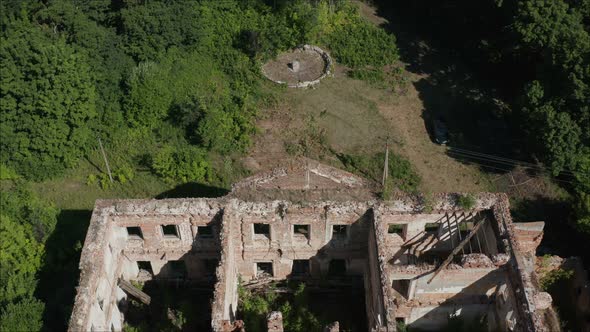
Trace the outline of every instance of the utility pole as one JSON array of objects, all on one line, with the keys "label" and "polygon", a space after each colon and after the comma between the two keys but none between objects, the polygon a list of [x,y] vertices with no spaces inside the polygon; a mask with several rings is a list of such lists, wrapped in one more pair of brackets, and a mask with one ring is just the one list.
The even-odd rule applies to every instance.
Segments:
[{"label": "utility pole", "polygon": [[305,185],[305,189],[309,189],[310,185],[310,176],[309,165],[307,161],[306,164],[306,170],[305,179],[306,183]]},{"label": "utility pole", "polygon": [[98,137],[98,140],[99,144],[104,160],[106,166],[110,181],[112,183],[114,182],[112,176],[109,164],[107,159],[106,154],[103,147],[100,137]]},{"label": "utility pole", "polygon": [[388,149],[388,141],[389,137],[387,137],[386,140],[386,147],[384,164],[383,177],[382,184],[384,188],[385,188],[388,177]]}]

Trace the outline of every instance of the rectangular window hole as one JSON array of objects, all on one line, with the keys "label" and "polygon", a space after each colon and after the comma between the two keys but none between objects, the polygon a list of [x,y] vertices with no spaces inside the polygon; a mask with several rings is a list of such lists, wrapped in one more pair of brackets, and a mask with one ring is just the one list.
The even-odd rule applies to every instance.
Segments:
[{"label": "rectangular window hole", "polygon": [[260,262],[256,263],[256,277],[272,277],[273,275],[273,270],[272,263],[270,262]]},{"label": "rectangular window hole", "polygon": [[213,238],[213,231],[212,226],[198,226],[197,229],[197,236],[201,238]]},{"label": "rectangular window hole", "polygon": [[162,232],[165,238],[166,237],[174,237],[178,238],[179,237],[178,233],[178,229],[177,225],[162,225]]},{"label": "rectangular window hole", "polygon": [[333,238],[342,239],[346,238],[347,235],[348,225],[333,225],[332,228],[332,236]]},{"label": "rectangular window hole", "polygon": [[309,275],[310,268],[309,265],[309,260],[293,260],[292,273],[293,276],[305,276]]},{"label": "rectangular window hole", "polygon": [[184,260],[179,260],[175,261],[169,261],[168,263],[169,265],[170,277],[175,278],[186,278],[187,274],[187,269]]},{"label": "rectangular window hole", "polygon": [[294,235],[300,237],[304,237],[307,239],[309,239],[310,235],[309,228],[311,227],[308,225],[293,225],[293,229]]},{"label": "rectangular window hole", "polygon": [[393,280],[392,287],[405,298],[408,299],[409,295],[410,284],[411,280],[409,279],[400,279],[396,280]]},{"label": "rectangular window hole", "polygon": [[255,223],[254,225],[253,223],[254,230],[254,234],[257,235],[263,236],[269,239],[270,239],[270,226],[269,224]]},{"label": "rectangular window hole", "polygon": [[332,259],[329,263],[329,267],[328,274],[331,276],[344,276],[346,273],[346,264],[345,260],[341,259]]},{"label": "rectangular window hole", "polygon": [[424,228],[425,232],[430,233],[438,233],[439,227],[439,223],[426,223]]},{"label": "rectangular window hole", "polygon": [[130,239],[143,239],[141,228],[136,226],[132,226],[130,227],[126,227],[127,233]]},{"label": "rectangular window hole", "polygon": [[153,271],[152,269],[151,262],[149,261],[137,261],[138,268],[140,272],[143,271],[144,271],[150,274],[151,275],[153,275]]},{"label": "rectangular window hole", "polygon": [[388,229],[388,233],[390,234],[394,234],[403,235],[404,227],[404,225],[400,224],[389,224]]}]

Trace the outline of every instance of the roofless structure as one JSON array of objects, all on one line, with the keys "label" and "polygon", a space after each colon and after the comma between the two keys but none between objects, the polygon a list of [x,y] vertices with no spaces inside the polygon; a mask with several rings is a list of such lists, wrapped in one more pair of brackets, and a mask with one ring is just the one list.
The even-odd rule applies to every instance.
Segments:
[{"label": "roofless structure", "polygon": [[[551,296],[538,290],[536,277],[533,271],[534,252],[542,236],[543,223],[512,224],[506,194],[475,193],[476,205],[467,211],[458,206],[458,194],[439,194],[427,202],[419,196],[399,195],[387,202],[370,198],[368,181],[346,172],[307,160],[246,179],[236,185],[227,197],[148,200],[100,200],[96,202],[80,261],[81,272],[78,290],[69,327],[69,331],[122,331],[129,298],[154,302],[147,294],[136,294],[129,288],[132,281],[178,282],[199,284],[212,289],[207,309],[208,328],[217,332],[240,330],[238,283],[253,283],[269,280],[297,279],[312,285],[329,285],[331,281],[345,287],[362,287],[367,331],[393,332],[399,322],[426,330],[438,330],[446,325],[450,316],[466,319],[484,318],[490,331],[548,331],[543,313],[551,304]],[[274,312],[268,316],[268,331],[283,331],[280,313]],[[338,331],[338,324],[330,324],[329,331]]]}]

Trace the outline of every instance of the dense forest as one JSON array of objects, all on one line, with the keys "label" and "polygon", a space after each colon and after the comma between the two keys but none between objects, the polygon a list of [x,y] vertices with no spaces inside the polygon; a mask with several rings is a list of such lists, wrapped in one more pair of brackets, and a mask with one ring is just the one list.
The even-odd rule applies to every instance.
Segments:
[{"label": "dense forest", "polygon": [[[304,43],[316,43],[330,47],[338,60],[352,69],[370,72],[398,60],[393,36],[361,19],[356,8],[343,1],[184,1],[86,0],[26,1],[2,1],[0,56],[1,69],[0,97],[2,121],[0,125],[2,200],[0,305],[2,330],[40,330],[44,322],[46,329],[63,330],[68,319],[74,285],[59,286],[72,288],[56,296],[38,279],[76,271],[76,254],[82,245],[45,252],[49,237],[54,231],[58,210],[28,189],[27,181],[43,181],[62,176],[98,148],[98,140],[108,148],[114,184],[103,171],[88,175],[87,184],[104,188],[133,181],[138,169],[146,169],[164,180],[176,183],[199,183],[227,187],[239,169],[232,156],[246,152],[256,131],[254,121],[261,105],[272,102],[274,89],[261,89],[260,63],[278,53]],[[39,300],[49,298],[52,303],[48,308]]]},{"label": "dense forest", "polygon": [[[139,170],[146,170],[165,181],[177,183],[200,183],[225,188],[242,172],[235,156],[246,153],[257,130],[255,122],[261,108],[272,103],[280,89],[264,86],[259,70],[261,63],[282,51],[307,42],[327,48],[338,63],[348,67],[350,76],[369,81],[384,80],[382,68],[397,62],[400,56],[394,35],[363,20],[355,5],[343,0],[235,0],[213,1],[89,0],[7,0],[0,2],[1,21],[0,54],[0,176],[2,183],[0,235],[0,330],[63,330],[69,316],[73,287],[56,298],[40,278],[77,270],[74,259],[82,244],[67,248],[54,245],[61,240],[55,229],[59,210],[29,189],[31,183],[58,178],[97,151],[98,140],[108,148],[114,184],[103,171],[87,175],[87,184],[104,188],[134,181]],[[460,56],[487,86],[495,90],[511,107],[508,120],[520,138],[510,155],[541,164],[572,193],[572,225],[590,236],[590,0],[510,0],[478,1],[457,0],[453,1],[374,2],[384,13],[397,12],[413,25],[419,33]]]},{"label": "dense forest", "polygon": [[430,41],[467,65],[475,74],[478,82],[493,92],[509,105],[510,111],[504,118],[512,127],[512,136],[516,138],[511,145],[508,157],[519,158],[541,163],[544,167],[573,193],[574,221],[580,231],[590,235],[590,0],[536,0],[518,1],[514,0],[474,1],[460,0],[434,2],[428,1],[394,2],[376,0],[382,14],[406,21],[401,23],[411,27],[413,33]]}]

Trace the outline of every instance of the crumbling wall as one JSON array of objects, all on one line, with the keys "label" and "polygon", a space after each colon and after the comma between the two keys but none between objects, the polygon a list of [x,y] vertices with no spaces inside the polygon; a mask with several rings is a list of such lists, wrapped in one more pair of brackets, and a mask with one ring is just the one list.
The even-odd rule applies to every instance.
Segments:
[{"label": "crumbling wall", "polygon": [[[451,239],[453,225],[449,226],[449,215],[458,222],[478,216],[486,216],[486,211],[497,209],[496,205],[503,202],[504,195],[482,193],[475,195],[476,205],[472,211],[463,211],[457,204],[458,194],[448,194],[436,195],[434,199],[427,204],[418,197],[411,197],[375,205],[375,224],[379,257],[387,316],[387,329],[393,331],[392,326],[395,319],[401,319],[415,327],[430,329],[445,326],[449,313],[458,314],[452,310],[459,304],[461,316],[469,319],[481,315],[495,316],[487,323],[496,326],[508,326],[507,322],[496,323],[495,315],[499,312],[494,306],[489,305],[495,301],[499,285],[506,285],[503,291],[508,292],[501,307],[503,319],[511,319],[527,313],[515,312],[516,302],[510,293],[512,280],[519,277],[507,263],[510,257],[503,253],[509,253],[507,227],[511,224],[510,220],[499,222],[497,214],[487,216],[486,224],[477,232],[482,234],[476,239],[482,242],[486,254],[472,254],[464,256],[460,264],[450,263],[430,284],[428,282],[437,266],[416,259],[424,252],[438,250],[442,253],[441,258],[446,258],[450,250],[460,243],[458,238]],[[438,231],[432,234],[426,234],[425,223],[440,223]],[[387,232],[390,224],[404,225],[402,233],[396,226],[393,232]],[[411,253],[414,257],[407,258],[408,248],[412,248]]]},{"label": "crumbling wall", "polygon": [[[70,331],[121,329],[123,318],[116,304],[126,296],[117,286],[117,278],[131,279],[138,278],[138,261],[149,262],[156,277],[165,278],[169,277],[168,262],[178,260],[186,262],[188,279],[198,279],[205,275],[201,260],[218,259],[211,323],[214,331],[229,331],[234,329],[238,300],[238,275],[246,282],[257,277],[284,279],[304,272],[307,279],[320,279],[330,271],[331,263],[345,264],[345,274],[364,276],[369,327],[377,331],[396,331],[396,319],[428,328],[438,325],[459,305],[467,317],[486,312],[491,316],[490,326],[527,331],[543,331],[544,326],[538,309],[545,297],[539,295],[530,266],[530,250],[521,253],[509,214],[507,198],[503,195],[483,193],[475,196],[477,202],[474,211],[464,211],[457,206],[457,194],[438,194],[431,203],[418,196],[399,196],[388,202],[362,201],[244,201],[237,198],[97,201],[82,254],[80,284],[70,324]],[[480,212],[484,215],[491,209],[493,213],[480,230],[495,249],[482,254],[470,254],[459,257],[459,262],[449,264],[431,283],[427,282],[437,266],[429,263],[411,264],[399,257],[407,251],[408,243],[424,232],[426,223],[437,222],[442,225],[435,234],[430,234],[421,252],[437,249],[446,254],[458,244],[444,229],[450,214],[457,221],[472,217]],[[354,186],[320,165],[316,170],[324,178]],[[389,231],[389,224],[404,224],[404,233]],[[200,227],[213,227],[213,236],[204,237]],[[164,225],[171,225],[176,231],[173,236],[164,234]],[[132,236],[128,227],[140,227],[140,235]],[[259,180],[251,179],[250,184],[258,186]]]},{"label": "crumbling wall", "polygon": [[298,158],[285,167],[277,168],[248,177],[232,185],[232,192],[235,193],[245,189],[251,190],[261,189],[259,190],[278,189],[284,190],[319,189],[329,189],[344,188],[349,190],[355,188],[366,188],[370,186],[370,182],[349,172],[325,165],[306,158]]},{"label": "crumbling wall", "polygon": [[235,203],[226,206],[221,224],[219,236],[221,245],[221,252],[219,265],[216,270],[217,283],[215,285],[212,307],[212,328],[214,332],[231,331],[238,307],[238,294],[237,290],[238,284],[238,277],[236,269],[236,261],[234,243],[234,239],[231,232],[231,225],[236,222],[237,217],[235,207]]},{"label": "crumbling wall", "polygon": [[[339,203],[321,202],[306,204],[296,204],[284,201],[254,203],[235,200],[236,208],[239,212],[238,221],[231,225],[233,232],[243,246],[237,250],[238,270],[245,282],[257,276],[256,263],[272,263],[272,277],[276,279],[284,279],[292,274],[293,260],[309,260],[309,272],[311,277],[318,278],[327,273],[331,259],[346,259],[347,273],[362,275],[364,271],[365,252],[368,223],[364,215],[368,209],[365,203]],[[255,234],[255,224],[269,225],[269,235]],[[333,237],[333,226],[345,226],[346,230],[339,238]],[[296,225],[307,227],[308,235],[296,234]]]},{"label": "crumbling wall", "polygon": [[[515,301],[514,306],[518,318],[514,317],[508,324],[514,324],[516,330],[529,331],[547,331],[546,324],[543,323],[542,313],[536,311],[534,300],[535,295],[539,292],[538,288],[533,284],[534,263],[521,252],[519,246],[516,241],[516,237],[509,209],[509,204],[508,197],[504,194],[497,194],[498,198],[497,202],[492,209],[494,218],[497,222],[499,234],[497,238],[501,239],[506,252],[510,254],[511,258],[507,265],[509,279],[513,296]],[[511,317],[506,317],[507,321]]]},{"label": "crumbling wall", "polygon": [[365,297],[368,326],[373,329],[377,330],[384,324],[385,310],[383,301],[384,299],[383,290],[381,286],[381,271],[379,268],[377,242],[375,230],[375,223],[371,221],[368,235],[367,258],[367,263],[366,272],[364,277],[365,287]]},{"label": "crumbling wall", "polygon": [[[217,217],[221,210],[221,205],[216,200],[198,199],[191,200],[168,200],[140,202],[136,201],[127,201],[132,206],[132,210],[126,210],[129,206],[123,206],[123,202],[118,202],[120,211],[113,215],[113,227],[118,228],[121,233],[125,235],[124,255],[130,260],[128,270],[137,270],[137,261],[149,262],[155,278],[163,279],[176,277],[169,261],[182,261],[186,268],[186,278],[193,280],[199,279],[203,280],[210,279],[213,271],[209,271],[206,265],[206,260],[219,260],[218,224]],[[198,226],[210,226],[212,235],[208,237],[199,236],[198,231]],[[127,236],[127,227],[140,227],[142,236]],[[164,235],[163,226],[175,226],[177,235]],[[138,273],[125,275],[125,279],[136,279]]]},{"label": "crumbling wall", "polygon": [[113,210],[112,206],[108,206],[108,202],[100,201],[96,202],[80,260],[80,279],[68,331],[103,331],[108,330],[121,331],[123,319],[118,307],[118,302],[126,298],[125,294],[118,286],[118,278],[123,272],[123,262],[127,260],[121,253],[124,241],[120,233],[109,222],[110,214]]}]

